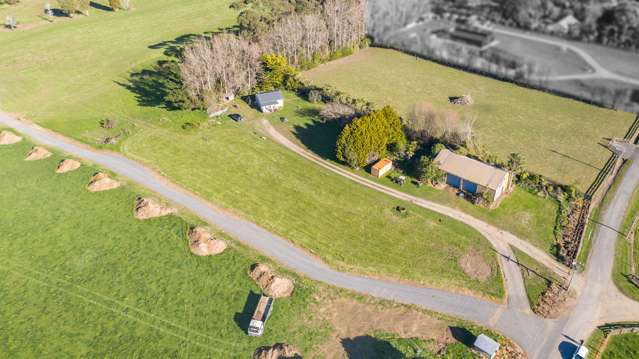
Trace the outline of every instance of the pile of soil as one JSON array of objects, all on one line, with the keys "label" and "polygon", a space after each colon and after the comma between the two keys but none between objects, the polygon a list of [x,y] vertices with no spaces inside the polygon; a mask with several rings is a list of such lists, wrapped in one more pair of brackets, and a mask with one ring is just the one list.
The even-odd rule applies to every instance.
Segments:
[{"label": "pile of soil", "polygon": [[492,268],[488,265],[483,257],[480,253],[474,252],[468,252],[459,258],[459,264],[465,273],[470,277],[474,279],[478,280],[482,282],[486,282],[490,277],[492,273]]},{"label": "pile of soil", "polygon": [[265,294],[271,297],[275,298],[290,297],[294,289],[294,284],[292,280],[278,275],[267,266],[263,264],[254,264],[251,268],[249,275],[259,284]]},{"label": "pile of soil", "polygon": [[44,148],[39,146],[35,146],[27,155],[25,159],[25,161],[34,161],[38,160],[45,159],[51,156],[53,154]]},{"label": "pile of soil", "polygon": [[289,345],[285,343],[278,343],[270,347],[261,347],[256,350],[253,355],[253,359],[302,359],[301,355],[296,349]]},{"label": "pile of soil", "polygon": [[1,132],[0,133],[0,145],[9,145],[14,144],[21,141],[22,139],[23,138],[9,131],[3,131]]},{"label": "pile of soil", "polygon": [[143,220],[160,217],[172,214],[177,212],[177,209],[163,206],[155,200],[150,198],[138,198],[136,202],[135,209],[135,218]]},{"label": "pile of soil", "polygon": [[56,173],[60,174],[69,172],[77,170],[81,166],[80,162],[77,161],[72,159],[66,159],[61,161],[56,169]]},{"label": "pile of soil", "polygon": [[93,176],[87,188],[88,192],[98,192],[110,190],[117,188],[121,186],[121,182],[109,178],[107,174],[100,172]]},{"label": "pile of soil", "polygon": [[455,105],[470,106],[474,104],[474,99],[469,95],[462,95],[464,96],[455,97],[451,98],[450,102]]},{"label": "pile of soil", "polygon": [[200,256],[208,256],[220,254],[227,248],[227,243],[222,240],[215,239],[212,234],[203,228],[199,227],[196,227],[189,230],[188,235],[190,251],[194,254]]},{"label": "pile of soil", "polygon": [[545,318],[556,318],[560,315],[568,297],[566,291],[559,285],[553,282],[542,294],[538,304],[533,308],[533,312]]},{"label": "pile of soil", "polygon": [[441,353],[448,345],[456,342],[451,330],[445,321],[428,315],[413,308],[397,304],[381,305],[373,300],[369,302],[362,302],[352,299],[337,298],[333,299],[328,299],[319,300],[319,317],[324,318],[335,328],[331,338],[319,348],[318,352],[312,354],[317,357],[332,358],[346,358],[350,356],[358,358],[376,357],[375,348],[371,345],[370,334],[379,332],[396,334],[400,338],[419,338],[429,343],[428,350],[434,353]]}]

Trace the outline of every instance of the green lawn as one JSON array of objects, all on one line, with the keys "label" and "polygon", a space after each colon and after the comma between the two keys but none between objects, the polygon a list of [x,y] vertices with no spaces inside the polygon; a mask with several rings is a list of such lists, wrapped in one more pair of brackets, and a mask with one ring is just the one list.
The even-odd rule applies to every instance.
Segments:
[{"label": "green lawn", "polygon": [[602,349],[604,351],[596,358],[607,359],[627,359],[639,357],[639,334],[635,333],[621,334],[612,335],[608,340],[604,349],[603,346],[606,339],[602,330],[597,328],[591,335],[587,342],[587,345],[591,352],[591,356],[595,357]]},{"label": "green lawn", "polygon": [[[387,177],[380,179],[375,179],[364,169],[352,171],[363,177],[404,192],[455,208],[509,231],[523,239],[527,240],[548,253],[554,254],[553,248],[555,241],[553,230],[558,209],[557,202],[549,198],[542,198],[517,187],[514,192],[505,199],[497,209],[490,210],[474,205],[466,200],[460,198],[451,192],[439,190],[429,186],[419,187],[412,183],[408,183],[403,186],[396,184]],[[339,125],[333,122],[323,123],[318,120],[318,112],[323,105],[310,103],[290,93],[286,93],[286,106],[283,111],[266,116],[280,131],[302,146],[330,161],[339,164],[335,159],[335,143],[341,129]],[[280,122],[280,117],[285,117],[289,120],[285,123]]]},{"label": "green lawn", "polygon": [[[134,119],[142,119],[153,121],[181,119],[193,117],[192,112],[168,111],[156,106],[140,106],[134,94],[122,85],[128,83],[129,73],[151,64],[162,57],[165,49],[180,42],[183,35],[214,31],[234,24],[237,13],[229,8],[230,0],[134,0],[135,10],[117,12],[94,10],[89,17],[79,16],[69,21],[62,21],[28,30],[2,33],[0,37],[0,48],[4,51],[0,63],[0,73],[3,79],[0,85],[0,109],[21,114],[48,127],[93,144],[102,134],[95,125],[99,120],[109,117],[124,123]],[[96,3],[107,4],[105,0]]]},{"label": "green lawn", "polygon": [[550,270],[536,261],[531,257],[516,248],[512,247],[515,256],[520,264],[520,268],[524,280],[524,284],[529,302],[531,307],[535,307],[539,302],[541,296],[551,283],[551,281],[559,281],[559,278]]},{"label": "green lawn", "polygon": [[[613,279],[618,288],[626,295],[631,298],[639,301],[639,289],[625,277],[630,271],[630,265],[631,246],[624,235],[620,235],[617,241],[615,261],[613,269]],[[636,190],[631,200],[621,227],[619,230],[622,233],[626,234],[630,231],[633,221],[639,214],[639,190]],[[639,268],[637,265],[639,262],[639,233],[636,233],[634,239],[634,251],[635,271],[639,276]],[[629,168],[630,163],[626,163],[625,168]]]},{"label": "green lawn", "polygon": [[[476,120],[476,132],[479,142],[504,160],[510,152],[517,152],[523,155],[526,168],[560,182],[577,185],[582,191],[587,188],[610,155],[609,151],[597,144],[605,137],[622,137],[634,119],[632,114],[606,110],[570,100],[464,72],[390,50],[371,48],[359,52],[352,56],[329,63],[304,73],[304,77],[318,84],[329,84],[353,96],[365,98],[379,105],[392,104],[404,114],[417,102],[426,101],[443,108],[454,108]],[[453,107],[448,102],[448,96],[471,94],[477,104],[467,108]]]},{"label": "green lawn", "polygon": [[0,294],[3,304],[0,308],[0,338],[3,356],[15,358],[109,357],[150,358],[186,357],[247,358],[258,346],[287,341],[307,354],[327,339],[332,329],[314,310],[317,296],[329,289],[293,275],[297,283],[293,298],[278,300],[264,336],[260,338],[249,338],[244,331],[247,319],[244,307],[250,292],[259,293],[259,289],[247,274],[248,267],[256,261],[264,259],[231,240],[229,249],[219,256],[203,258],[190,254],[185,237],[189,225],[196,222],[173,216],[143,222],[133,219],[133,203],[140,190],[130,186],[102,193],[90,193],[85,190],[88,179],[99,169],[86,165],[76,172],[58,175],[53,172],[61,155],[33,163],[21,160],[32,146],[24,141],[18,145],[0,147],[0,199],[3,209],[0,219]]},{"label": "green lawn", "polygon": [[635,358],[639,356],[639,334],[635,333],[633,334],[621,334],[612,336],[609,340],[605,350],[601,355],[601,359],[624,359]]},{"label": "green lawn", "polygon": [[[238,124],[224,117],[220,125],[211,124],[197,130],[177,130],[168,124],[164,127],[148,127],[128,139],[121,148],[129,156],[151,164],[163,174],[200,195],[251,220],[305,248],[336,268],[382,277],[402,279],[439,287],[466,288],[491,297],[503,296],[502,280],[496,257],[486,239],[466,225],[366,188],[321,168],[262,135],[256,112],[244,107],[241,111],[248,120]],[[458,257],[469,251],[479,251],[493,268],[493,275],[488,282],[482,283],[466,276],[458,264]],[[398,205],[409,207],[409,216],[399,216],[394,209]]]},{"label": "green lawn", "polygon": [[[4,55],[0,63],[3,80],[0,84],[0,109],[19,113],[44,126],[94,145],[103,137],[126,128],[132,134],[113,148],[143,161],[187,188],[223,207],[249,219],[307,249],[337,268],[384,277],[398,278],[434,286],[454,288],[496,298],[503,297],[502,280],[496,258],[488,242],[475,231],[460,223],[413,206],[408,217],[398,217],[392,208],[402,203],[324,171],[269,140],[263,140],[253,122],[237,124],[227,121],[222,125],[191,131],[181,130],[182,123],[206,120],[204,114],[198,112],[170,111],[153,102],[144,102],[125,87],[130,73],[148,67],[163,56],[163,49],[183,41],[181,35],[212,31],[234,24],[236,13],[227,8],[231,1],[179,0],[138,0],[134,11],[126,12],[94,11],[91,16],[2,35],[0,42]],[[481,283],[467,277],[457,263],[458,257],[469,251],[481,252],[494,270],[489,282]],[[104,130],[99,127],[99,120],[113,117],[118,123],[118,130]]]}]

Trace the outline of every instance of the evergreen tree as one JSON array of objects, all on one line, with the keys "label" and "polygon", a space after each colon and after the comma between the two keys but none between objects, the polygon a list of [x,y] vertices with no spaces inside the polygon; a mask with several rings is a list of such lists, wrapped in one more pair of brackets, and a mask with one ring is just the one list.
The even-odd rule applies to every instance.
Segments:
[{"label": "evergreen tree", "polygon": [[338,159],[355,168],[365,166],[373,161],[386,156],[391,148],[395,151],[401,151],[404,147],[406,143],[406,139],[403,130],[401,119],[395,110],[391,106],[387,106],[380,110],[372,112],[353,121],[344,128],[338,139],[336,147],[336,154]]}]

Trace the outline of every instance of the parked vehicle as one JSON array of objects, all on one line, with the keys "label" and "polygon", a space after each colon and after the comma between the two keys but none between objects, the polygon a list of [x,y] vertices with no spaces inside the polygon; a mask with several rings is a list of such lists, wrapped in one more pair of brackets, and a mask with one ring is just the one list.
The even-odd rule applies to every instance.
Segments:
[{"label": "parked vehicle", "polygon": [[584,345],[583,340],[575,352],[572,357],[572,359],[586,359],[588,356],[589,352],[588,348]]},{"label": "parked vehicle", "polygon": [[248,336],[261,336],[264,331],[265,325],[271,313],[274,299],[270,297],[262,295],[259,301],[251,320],[248,330]]},{"label": "parked vehicle", "polygon": [[233,113],[235,114],[230,114],[229,117],[236,122],[240,122],[243,121],[243,117],[239,114]]}]

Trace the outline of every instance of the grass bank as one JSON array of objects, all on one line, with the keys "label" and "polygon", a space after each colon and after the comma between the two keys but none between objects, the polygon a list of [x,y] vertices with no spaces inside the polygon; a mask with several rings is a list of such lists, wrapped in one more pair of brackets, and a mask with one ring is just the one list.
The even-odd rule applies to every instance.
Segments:
[{"label": "grass bank", "polygon": [[537,306],[542,295],[552,282],[561,282],[557,275],[547,268],[536,261],[534,259],[523,252],[513,247],[511,247],[520,265],[520,269],[524,280],[524,284],[526,292],[531,308]]},{"label": "grass bank", "polygon": [[0,256],[4,265],[0,269],[0,291],[4,304],[0,309],[3,354],[9,357],[249,357],[256,347],[282,341],[290,343],[308,354],[329,337],[330,327],[312,310],[317,294],[327,289],[290,273],[298,283],[293,298],[278,300],[263,338],[249,338],[245,333],[248,316],[245,305],[251,293],[259,293],[259,289],[247,274],[248,266],[264,259],[226,237],[232,246],[219,256],[202,258],[190,254],[185,236],[189,226],[196,222],[173,216],[143,222],[133,218],[133,202],[141,191],[130,185],[104,193],[89,193],[85,188],[89,179],[98,169],[86,164],[77,171],[62,175],[54,174],[60,155],[34,163],[22,161],[31,146],[24,141],[18,145],[0,147],[0,202],[6,210],[0,218]]},{"label": "grass bank", "polygon": [[[639,289],[633,283],[629,281],[627,277],[631,272],[632,261],[634,260],[635,274],[639,274],[639,269],[637,265],[639,262],[639,236],[636,232],[633,237],[627,236],[631,230],[633,222],[639,215],[639,189],[634,192],[628,207],[621,227],[618,231],[624,234],[619,236],[616,246],[615,261],[613,269],[613,280],[619,289],[627,296],[635,300],[639,301]],[[624,168],[629,168],[631,163],[627,163]]]},{"label": "grass bank", "polygon": [[[329,171],[318,167],[264,136],[258,121],[259,115],[244,106],[241,111],[247,120],[238,124],[224,117],[219,124],[211,123],[190,131],[173,128],[168,124],[164,127],[145,128],[125,142],[122,148],[127,155],[151,164],[163,174],[200,195],[292,241],[337,268],[369,275],[399,279],[440,287],[471,291],[495,298],[503,297],[502,279],[496,257],[487,240],[471,228],[459,222],[363,187]],[[473,280],[464,273],[457,260],[460,256],[470,251],[481,253],[486,261],[493,269],[493,275],[486,283]],[[409,215],[400,215],[393,209],[399,205],[409,208]]]},{"label": "grass bank", "polygon": [[[344,165],[344,169],[348,169],[361,176],[397,190],[460,210],[482,220],[509,231],[521,238],[530,242],[546,252],[554,255],[555,236],[553,231],[558,209],[558,203],[550,198],[542,198],[517,187],[513,193],[506,197],[497,209],[491,210],[478,206],[456,196],[454,192],[444,191],[428,186],[419,187],[411,182],[401,186],[395,183],[387,177],[379,179],[372,177],[365,169],[357,170],[351,170]],[[303,147],[327,160],[339,165],[335,158],[335,144],[341,130],[339,124],[332,122],[321,123],[318,112],[323,105],[310,103],[290,93],[285,93],[287,104],[283,111],[265,116],[283,133]],[[287,122],[281,122],[280,117],[287,117]]]},{"label": "grass bank", "polygon": [[[476,134],[479,142],[491,152],[504,159],[512,152],[520,153],[525,158],[525,167],[564,184],[574,184],[583,191],[589,186],[609,156],[609,152],[598,144],[603,137],[622,137],[634,119],[632,114],[607,110],[537,91],[532,90],[443,66],[395,51],[375,48],[370,48],[348,57],[318,67],[303,74],[308,80],[320,84],[331,85],[353,96],[367,99],[379,105],[391,104],[403,113],[407,113],[415,103],[426,101],[442,108],[453,108],[476,120]],[[464,108],[449,105],[449,97],[470,94],[475,100],[475,105]]]}]

